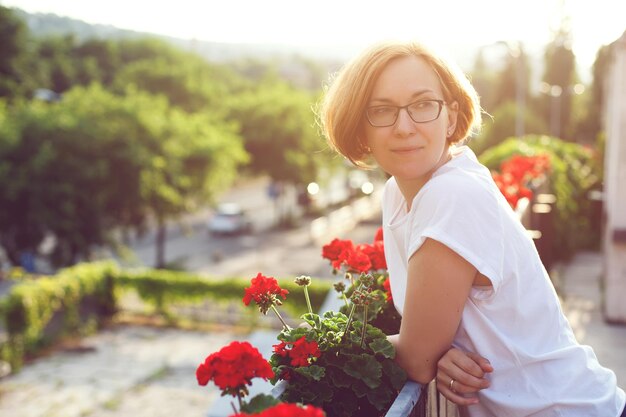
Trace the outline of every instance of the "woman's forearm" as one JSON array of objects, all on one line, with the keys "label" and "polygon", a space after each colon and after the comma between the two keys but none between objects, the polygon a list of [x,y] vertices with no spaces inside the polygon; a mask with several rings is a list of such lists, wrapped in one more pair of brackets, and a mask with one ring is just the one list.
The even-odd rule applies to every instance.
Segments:
[{"label": "woman's forearm", "polygon": [[410,346],[402,346],[400,343],[400,336],[397,334],[388,336],[388,339],[395,348],[396,354],[395,360],[405,371],[410,379],[422,384],[427,384],[435,378],[436,374],[437,366],[436,362],[430,363],[419,358],[413,353],[410,352]]}]

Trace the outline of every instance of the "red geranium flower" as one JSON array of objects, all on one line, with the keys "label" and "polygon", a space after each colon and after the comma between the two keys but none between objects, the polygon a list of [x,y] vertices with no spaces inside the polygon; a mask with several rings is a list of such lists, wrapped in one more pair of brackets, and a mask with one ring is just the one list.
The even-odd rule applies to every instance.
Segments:
[{"label": "red geranium flower", "polygon": [[515,209],[521,197],[532,198],[532,192],[527,186],[530,180],[542,176],[550,167],[550,157],[546,154],[534,156],[514,155],[502,162],[500,168],[500,173],[492,173],[495,182],[513,209]]},{"label": "red geranium flower", "polygon": [[351,271],[352,270],[358,272],[364,273],[368,271],[372,268],[372,263],[368,255],[363,252],[359,250],[353,250],[348,253],[345,262]]},{"label": "red geranium flower", "polygon": [[328,244],[323,246],[322,251],[322,258],[330,260],[334,269],[340,269],[342,264],[345,260],[348,254],[354,250],[354,243],[350,240],[342,240],[335,238]]},{"label": "red geranium flower", "polygon": [[291,365],[296,367],[301,366],[310,366],[309,359],[315,358],[319,358],[321,356],[321,352],[319,349],[318,344],[315,340],[310,342],[308,342],[304,336],[294,342],[292,348],[289,352],[289,356],[291,360]]},{"label": "red geranium flower", "polygon": [[380,226],[377,230],[374,238],[374,242],[381,241],[383,241],[383,228],[381,227]]},{"label": "red geranium flower", "polygon": [[288,403],[280,403],[261,412],[253,414],[240,413],[230,416],[233,417],[325,417],[324,411],[320,408],[311,405],[307,405],[302,407],[296,404]]},{"label": "red geranium flower", "polygon": [[254,300],[263,314],[267,314],[267,312],[272,305],[281,305],[282,303],[277,297],[279,296],[286,300],[286,294],[288,294],[288,290],[280,288],[276,279],[272,277],[267,277],[258,272],[257,277],[251,279],[251,285],[249,288],[245,288],[245,294],[243,298],[244,305],[248,306],[251,301]]},{"label": "red geranium flower", "polygon": [[278,344],[272,346],[274,347],[273,352],[283,357],[287,357],[288,355],[288,348],[287,350],[288,344],[283,341]]},{"label": "red geranium flower", "polygon": [[204,362],[199,365],[196,371],[197,382],[204,387],[211,380],[222,390],[223,395],[228,394],[237,396],[247,392],[246,385],[251,385],[251,379],[255,377],[260,377],[266,380],[274,376],[270,364],[265,360],[257,349],[247,342],[243,342],[233,341],[233,342],[207,357]]},{"label": "red geranium flower", "polygon": [[390,303],[394,302],[393,301],[392,293],[391,290],[390,281],[389,277],[387,277],[383,284],[384,290],[385,288],[386,301]]},{"label": "red geranium flower", "polygon": [[303,336],[294,342],[282,342],[274,346],[274,352],[284,358],[289,357],[291,365],[297,367],[309,366],[310,364],[309,359],[319,358],[322,354],[316,341],[307,342],[306,336]]},{"label": "red geranium flower", "polygon": [[358,245],[357,249],[365,254],[369,257],[372,269],[377,270],[382,269],[386,269],[387,267],[384,251],[384,244],[381,240],[377,240],[372,244],[366,244]]}]

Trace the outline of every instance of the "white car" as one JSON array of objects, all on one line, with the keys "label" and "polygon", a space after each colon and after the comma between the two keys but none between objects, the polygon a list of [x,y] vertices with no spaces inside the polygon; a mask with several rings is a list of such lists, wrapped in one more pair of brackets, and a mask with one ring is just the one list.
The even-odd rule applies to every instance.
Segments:
[{"label": "white car", "polygon": [[248,233],[252,231],[252,223],[242,208],[237,203],[225,203],[218,206],[208,223],[208,231],[213,234],[233,234]]}]

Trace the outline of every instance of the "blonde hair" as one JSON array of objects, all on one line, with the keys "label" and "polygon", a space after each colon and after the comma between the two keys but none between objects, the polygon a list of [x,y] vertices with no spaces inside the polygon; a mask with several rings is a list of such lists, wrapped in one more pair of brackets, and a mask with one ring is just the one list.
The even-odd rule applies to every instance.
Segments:
[{"label": "blonde hair", "polygon": [[365,162],[369,155],[368,147],[364,140],[362,129],[366,107],[376,81],[388,63],[397,58],[413,56],[423,59],[435,72],[440,81],[446,103],[458,102],[458,113],[455,131],[448,139],[448,144],[456,144],[466,139],[480,128],[481,120],[481,110],[477,93],[465,75],[455,66],[445,61],[421,44],[414,42],[394,42],[374,45],[346,65],[337,75],[326,92],[319,108],[319,120],[324,134],[330,146],[357,166],[368,166]]}]

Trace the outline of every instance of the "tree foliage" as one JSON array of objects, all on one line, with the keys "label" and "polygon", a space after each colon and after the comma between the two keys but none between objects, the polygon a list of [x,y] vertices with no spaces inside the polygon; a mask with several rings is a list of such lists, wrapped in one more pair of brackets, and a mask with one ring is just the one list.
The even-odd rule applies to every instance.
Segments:
[{"label": "tree foliage", "polygon": [[0,97],[6,97],[10,98],[24,94],[29,85],[25,72],[28,49],[28,31],[24,23],[9,9],[0,5]]},{"label": "tree foliage", "polygon": [[88,88],[75,88],[69,91],[60,103],[27,102],[10,110],[9,115],[17,126],[2,131],[0,137],[0,157],[4,183],[0,190],[0,203],[4,209],[0,216],[1,243],[13,262],[17,262],[20,251],[35,252],[45,236],[51,233],[57,240],[55,258],[59,265],[66,265],[88,256],[93,246],[105,243],[113,228],[140,228],[148,218],[166,219],[177,216],[208,200],[234,176],[237,164],[244,162],[246,155],[234,127],[202,114],[191,115],[170,107],[167,101],[138,91],[130,91],[124,96],[114,95],[96,84]]},{"label": "tree foliage", "polygon": [[543,80],[547,93],[539,101],[548,124],[553,117],[557,131],[550,132],[561,137],[571,139],[573,135],[572,120],[573,87],[577,80],[575,56],[571,47],[571,33],[565,28],[561,28],[555,34],[552,42],[547,45],[545,52],[545,69]]},{"label": "tree foliage", "polygon": [[[478,136],[469,142],[469,145],[478,155],[490,147],[496,146],[508,138],[516,135],[516,120],[519,109],[516,103],[511,100],[497,107],[493,114],[485,119],[482,130]],[[541,117],[535,113],[529,106],[524,109],[524,126],[526,134],[541,134],[547,132],[547,127]]]},{"label": "tree foliage", "polygon": [[282,82],[260,84],[257,88],[237,95],[229,102],[230,118],[239,122],[241,126],[241,133],[245,140],[245,146],[252,158],[250,168],[256,174],[263,173],[269,175],[273,180],[289,182],[296,184],[305,183],[315,180],[319,166],[329,160],[325,145],[316,129],[312,107],[315,99],[313,95],[293,88]]}]

